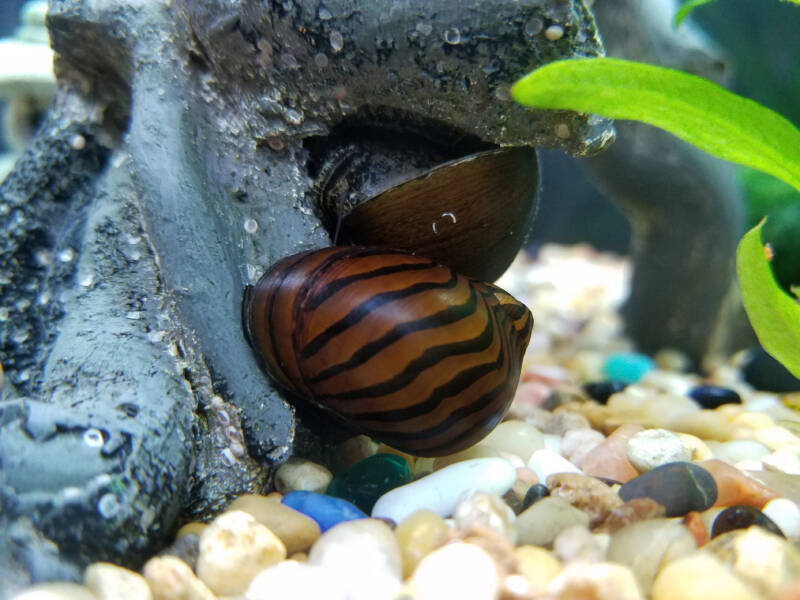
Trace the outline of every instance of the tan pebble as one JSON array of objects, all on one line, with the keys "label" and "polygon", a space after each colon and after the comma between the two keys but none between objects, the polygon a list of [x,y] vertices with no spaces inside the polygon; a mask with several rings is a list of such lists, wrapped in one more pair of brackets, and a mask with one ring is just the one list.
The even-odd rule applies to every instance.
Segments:
[{"label": "tan pebble", "polygon": [[665,519],[652,519],[635,523],[620,530],[611,536],[607,557],[609,561],[625,564],[632,569],[643,593],[649,594],[655,577],[663,566],[693,551],[696,547],[694,538],[687,528],[679,523]]},{"label": "tan pebble", "polygon": [[655,392],[631,385],[623,392],[614,394],[608,399],[607,406],[610,413],[606,424],[620,423],[638,423],[649,428],[663,428],[675,430],[670,424],[675,420],[690,414],[700,412],[699,405],[691,399],[684,396]]},{"label": "tan pebble", "polygon": [[345,441],[337,447],[334,453],[335,461],[334,467],[336,472],[340,472],[377,453],[379,444],[366,435],[359,435]]},{"label": "tan pebble", "polygon": [[27,588],[11,598],[11,600],[97,600],[97,598],[90,590],[83,586],[75,583],[61,582],[54,582],[37,584]]},{"label": "tan pebble", "polygon": [[178,558],[170,556],[163,556],[150,559],[143,567],[142,573],[148,584],[152,593],[154,600],[214,600],[215,596],[207,586],[201,581],[197,577],[188,565]]},{"label": "tan pebble", "polygon": [[259,523],[250,514],[240,511],[229,511],[218,516],[201,535],[199,553],[196,570],[199,577],[218,595],[234,595],[243,593],[256,574],[286,558],[286,548],[279,538],[265,526]]},{"label": "tan pebble", "polygon": [[347,590],[345,581],[335,572],[316,566],[305,563],[287,560],[262,571],[252,580],[244,596],[245,600],[352,600]]},{"label": "tan pebble", "polygon": [[490,529],[476,525],[471,527],[465,532],[459,534],[463,537],[458,538],[467,543],[477,546],[487,553],[492,559],[500,577],[503,578],[510,574],[514,568],[514,559],[513,555],[514,545],[510,543],[508,539],[495,531]]},{"label": "tan pebble", "polygon": [[658,575],[652,587],[652,600],[708,600],[715,598],[730,600],[761,600],[761,596],[730,572],[725,566],[712,556],[701,551],[679,559],[666,566]]},{"label": "tan pebble", "polygon": [[394,533],[400,545],[403,567],[403,577],[408,578],[424,557],[447,540],[450,529],[443,519],[432,511],[426,510],[421,510],[416,512],[395,527]]},{"label": "tan pebble", "polygon": [[735,428],[725,414],[716,410],[702,410],[695,413],[690,413],[681,415],[670,420],[667,424],[667,428],[677,432],[688,433],[705,440],[711,440],[726,441],[733,438]]},{"label": "tan pebble", "polygon": [[604,520],[613,509],[621,506],[623,502],[619,495],[606,484],[591,476],[575,473],[559,473],[548,476],[546,483],[552,497],[560,497],[575,507],[587,513],[590,518],[590,527]]},{"label": "tan pebble", "polygon": [[605,431],[604,427],[610,416],[610,411],[606,405],[602,405],[594,401],[579,403],[575,402],[561,406],[562,410],[569,410],[582,415],[587,419],[592,428],[599,430]]},{"label": "tan pebble", "polygon": [[544,440],[541,432],[535,427],[521,420],[509,420],[501,423],[485,438],[481,441],[479,445],[491,447],[503,452],[507,452],[516,455],[526,463],[533,452],[544,447]]},{"label": "tan pebble", "polygon": [[516,560],[517,572],[524,576],[530,586],[529,592],[533,595],[544,594],[549,584],[562,570],[561,562],[549,551],[541,547],[529,545],[524,545],[516,548],[513,553]]},{"label": "tan pebble", "polygon": [[374,598],[390,598],[400,588],[402,581],[402,561],[400,547],[392,530],[382,521],[375,519],[359,519],[340,523],[326,531],[312,547],[308,557],[308,564],[318,566],[334,572],[344,580],[351,600],[370,600]]},{"label": "tan pebble", "polygon": [[761,442],[772,450],[779,450],[785,448],[789,448],[800,449],[800,438],[783,426],[775,426],[773,427],[765,427],[754,431],[752,435],[754,439]]},{"label": "tan pebble", "polygon": [[656,369],[645,374],[637,383],[637,385],[662,392],[677,395],[686,395],[689,390],[701,381],[698,377],[692,375],[667,371]]},{"label": "tan pebble", "polygon": [[725,462],[715,459],[700,462],[699,465],[708,471],[714,479],[717,486],[717,499],[713,506],[729,506],[741,504],[749,505],[761,509],[767,502],[779,496],[778,494]]},{"label": "tan pebble", "polygon": [[731,570],[737,576],[765,596],[772,597],[783,587],[793,581],[800,579],[800,550],[783,538],[768,532],[760,527],[752,526],[745,530],[736,530],[720,535],[708,543],[703,550],[713,555]]},{"label": "tan pebble", "polygon": [[99,600],[152,600],[153,596],[145,579],[139,574],[124,568],[108,563],[97,562],[88,566],[84,574],[84,584],[94,595]]},{"label": "tan pebble", "polygon": [[548,588],[548,597],[557,600],[573,600],[577,599],[586,600],[644,600],[644,597],[631,570],[626,566],[607,562],[585,563],[578,562],[567,566],[563,571],[552,580]]},{"label": "tan pebble", "polygon": [[482,444],[478,444],[467,449],[454,454],[435,458],[432,470],[436,471],[456,463],[479,458],[497,458],[502,457],[502,452],[494,448]]},{"label": "tan pebble", "polygon": [[707,444],[697,436],[686,433],[680,432],[676,433],[681,440],[683,444],[689,451],[691,456],[690,461],[698,461],[707,460],[713,457],[713,453]]},{"label": "tan pebble", "polygon": [[757,412],[743,412],[735,417],[730,423],[735,427],[741,427],[755,430],[767,427],[771,427],[775,426],[775,422],[771,417],[766,414]]},{"label": "tan pebble", "polygon": [[509,541],[512,545],[516,542],[517,536],[515,522],[516,516],[512,509],[498,497],[481,491],[469,491],[462,495],[455,508],[452,516],[458,530],[465,531],[474,526],[482,527],[494,531]]},{"label": "tan pebble", "polygon": [[653,356],[654,361],[659,368],[666,371],[681,372],[687,371],[691,366],[691,361],[686,354],[678,350],[670,348],[665,348],[656,352]]},{"label": "tan pebble", "polygon": [[273,500],[281,501],[283,497],[283,494],[276,492],[273,491],[265,495],[264,497],[268,499]]},{"label": "tan pebble", "polygon": [[604,521],[593,528],[594,532],[603,532],[612,534],[626,526],[636,522],[657,518],[664,518],[666,511],[664,506],[649,498],[633,498],[616,508],[612,509]]},{"label": "tan pebble", "polygon": [[463,600],[495,600],[502,584],[492,559],[488,554],[476,546],[459,542],[453,542],[436,550],[424,558],[418,566],[404,591],[408,592],[408,598],[415,600],[441,600],[448,598]]},{"label": "tan pebble", "polygon": [[321,535],[320,529],[316,522],[305,515],[281,503],[279,498],[270,498],[258,495],[246,494],[235,499],[229,506],[229,510],[240,510],[249,514],[280,538],[286,548],[287,555],[307,550]]},{"label": "tan pebble", "polygon": [[562,530],[574,525],[582,525],[588,528],[590,516],[585,512],[574,507],[564,500],[556,497],[545,497],[521,513],[517,518],[518,541],[522,544],[527,544],[541,546],[550,546]]},{"label": "tan pebble", "polygon": [[323,466],[303,458],[292,457],[279,467],[275,475],[275,485],[278,491],[284,494],[297,490],[308,491],[319,493],[324,493],[332,479],[332,473]]},{"label": "tan pebble", "polygon": [[591,427],[589,420],[582,414],[571,410],[570,405],[564,405],[553,411],[553,418],[542,432],[562,436],[567,432],[571,430],[590,429]]},{"label": "tan pebble", "polygon": [[644,429],[641,425],[631,423],[619,426],[606,440],[599,444],[590,452],[579,466],[585,474],[614,480],[624,483],[639,475],[637,471],[627,458],[627,443],[631,436]]},{"label": "tan pebble", "polygon": [[585,527],[578,525],[563,530],[553,542],[553,551],[559,559],[565,563],[578,562],[601,562],[605,560],[608,546],[610,542],[610,535],[605,533],[592,533]]},{"label": "tan pebble", "polygon": [[176,539],[183,537],[187,535],[196,535],[199,537],[203,531],[208,525],[202,522],[190,522],[185,524],[180,528],[176,534]]}]

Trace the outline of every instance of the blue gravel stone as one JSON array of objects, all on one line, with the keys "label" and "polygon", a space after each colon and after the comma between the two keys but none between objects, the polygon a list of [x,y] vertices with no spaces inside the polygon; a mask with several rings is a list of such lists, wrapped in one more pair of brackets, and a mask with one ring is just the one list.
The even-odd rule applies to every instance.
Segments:
[{"label": "blue gravel stone", "polygon": [[700,404],[703,408],[710,409],[714,409],[725,404],[741,404],[741,398],[737,392],[728,388],[710,385],[702,385],[692,388],[689,393],[689,396]]},{"label": "blue gravel stone", "polygon": [[603,365],[602,370],[605,377],[610,380],[620,381],[628,383],[634,383],[647,373],[655,368],[655,363],[649,356],[638,353],[615,353],[608,356]]},{"label": "blue gravel stone", "polygon": [[774,534],[785,537],[783,533],[780,529],[769,517],[759,510],[754,507],[747,505],[735,505],[727,508],[720,512],[715,519],[712,527],[711,538],[717,537],[719,535],[737,529],[746,529],[753,525],[759,526]]},{"label": "blue gravel stone", "polygon": [[367,518],[366,514],[349,502],[345,500],[307,491],[294,491],[285,495],[281,502],[285,505],[307,515],[319,525],[321,531],[324,532],[339,523],[352,520]]},{"label": "blue gravel stone", "polygon": [[583,389],[588,395],[599,403],[605,405],[611,395],[622,391],[629,385],[623,381],[611,381],[588,382],[583,385]]},{"label": "blue gravel stone", "polygon": [[686,462],[673,462],[662,465],[627,482],[619,488],[618,494],[626,502],[635,498],[651,498],[665,507],[667,517],[683,516],[691,511],[701,512],[711,507],[716,500],[718,491],[715,481],[709,472],[694,464]]}]

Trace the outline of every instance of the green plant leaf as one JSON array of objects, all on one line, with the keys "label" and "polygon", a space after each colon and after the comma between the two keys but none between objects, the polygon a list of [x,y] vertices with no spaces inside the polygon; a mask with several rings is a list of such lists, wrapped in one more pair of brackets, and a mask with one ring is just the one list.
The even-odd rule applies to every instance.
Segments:
[{"label": "green plant leaf", "polygon": [[673,27],[677,28],[688,15],[697,7],[711,2],[715,0],[687,0],[676,12],[673,22]]},{"label": "green plant leaf", "polygon": [[659,127],[713,155],[772,174],[800,190],[800,132],[785,118],[753,101],[734,94],[715,84],[696,76],[665,68],[612,58],[588,58],[553,62],[534,71],[514,84],[510,91],[515,100],[527,106],[546,109],[564,109],[597,114],[611,118],[637,120]]},{"label": "green plant leaf", "polygon": [[742,238],[737,249],[737,272],[744,306],[751,324],[759,340],[766,351],[785,366],[795,376],[800,378],[800,304],[788,294],[777,284],[764,251],[761,239],[761,231],[764,224],[763,220]]}]

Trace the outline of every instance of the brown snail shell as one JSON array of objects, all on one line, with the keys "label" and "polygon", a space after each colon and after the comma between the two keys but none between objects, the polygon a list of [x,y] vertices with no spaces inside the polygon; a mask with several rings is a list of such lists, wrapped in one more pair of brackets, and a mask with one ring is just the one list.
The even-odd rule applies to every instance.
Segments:
[{"label": "brown snail shell", "polygon": [[502,419],[513,398],[533,322],[529,309],[498,287],[466,277],[428,258],[384,249],[348,246],[329,248],[290,256],[276,263],[245,296],[243,312],[245,330],[264,367],[279,384],[355,428],[391,446],[416,455],[433,456],[449,454],[471,446],[485,436]]},{"label": "brown snail shell", "polygon": [[[535,215],[537,206],[538,170],[536,152],[530,148],[500,148],[486,149],[433,166],[443,153],[430,152],[409,166],[409,153],[368,144],[361,148],[354,144],[337,150],[322,169],[317,182],[317,201],[329,230],[336,232],[337,242],[394,248],[429,257],[470,277],[493,282],[507,269],[521,247]],[[398,155],[396,171],[392,169],[393,152]]]}]

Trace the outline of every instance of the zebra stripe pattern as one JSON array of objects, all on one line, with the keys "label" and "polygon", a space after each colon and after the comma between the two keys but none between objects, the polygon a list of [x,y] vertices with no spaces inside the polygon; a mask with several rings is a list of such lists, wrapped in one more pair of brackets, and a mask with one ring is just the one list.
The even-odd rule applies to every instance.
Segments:
[{"label": "zebra stripe pattern", "polygon": [[349,425],[397,449],[420,456],[448,455],[477,443],[501,421],[513,399],[533,322],[530,311],[502,289],[461,275],[426,258],[389,250],[354,246],[329,248],[291,256],[274,265],[245,296],[244,327],[267,372],[283,387],[324,409]]}]

